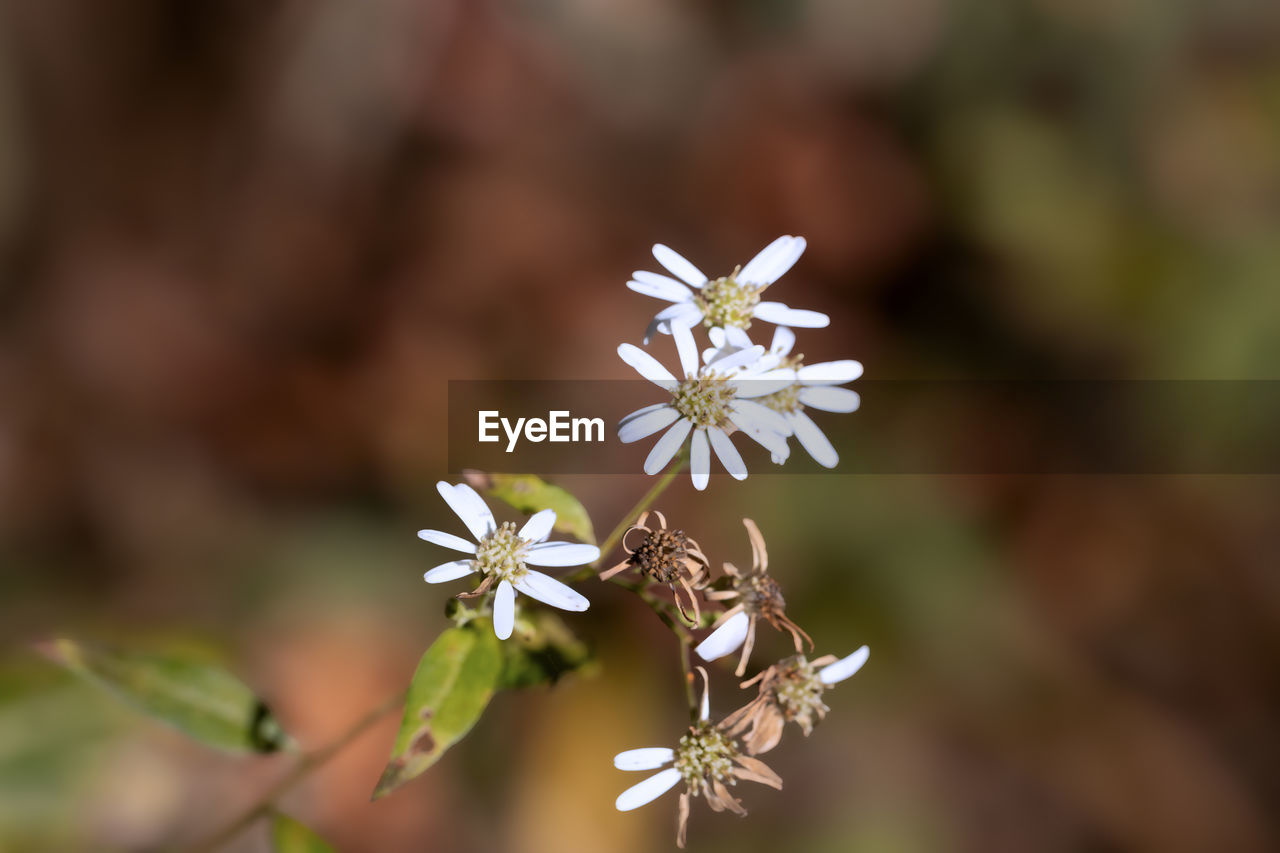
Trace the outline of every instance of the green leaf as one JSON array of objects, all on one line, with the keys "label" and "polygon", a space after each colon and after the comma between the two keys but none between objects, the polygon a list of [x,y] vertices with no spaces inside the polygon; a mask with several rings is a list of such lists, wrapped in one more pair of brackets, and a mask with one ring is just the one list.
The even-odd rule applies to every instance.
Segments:
[{"label": "green leaf", "polygon": [[109,650],[78,643],[68,639],[56,639],[36,647],[47,657],[109,692],[141,712],[170,725],[202,743],[228,751],[272,752],[294,746],[263,701],[238,679],[223,668],[190,657]]},{"label": "green leaf", "polygon": [[526,626],[528,631],[517,631],[511,639],[502,644],[504,659],[499,685],[502,689],[516,689],[545,684],[554,684],[564,675],[588,668],[594,660],[587,645],[572,633],[559,616],[548,611],[539,610],[528,615]]},{"label": "green leaf", "polygon": [[557,512],[554,529],[590,544],[595,544],[594,530],[589,515],[583,506],[573,494],[561,487],[546,482],[535,475],[490,473],[470,470],[464,472],[464,478],[472,487],[485,494],[503,501],[522,513],[529,514],[548,508]]},{"label": "green leaf", "polygon": [[271,828],[272,848],[276,853],[332,853],[335,849],[305,825],[283,814],[276,814],[273,819]]},{"label": "green leaf", "polygon": [[475,619],[464,626],[446,629],[424,654],[420,661],[409,688],[401,725],[389,762],[373,793],[373,799],[378,799],[419,775],[435,763],[444,752],[471,729],[487,705],[497,685],[502,668],[502,650],[488,619]]}]

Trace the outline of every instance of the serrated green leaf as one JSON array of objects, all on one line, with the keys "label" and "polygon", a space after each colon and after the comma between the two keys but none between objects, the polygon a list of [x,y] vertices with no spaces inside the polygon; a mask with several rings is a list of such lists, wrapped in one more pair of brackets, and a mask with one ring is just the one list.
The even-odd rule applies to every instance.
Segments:
[{"label": "serrated green leaf", "polygon": [[424,654],[420,661],[409,688],[401,725],[389,762],[373,793],[373,799],[378,799],[419,775],[435,763],[444,752],[471,729],[487,705],[497,685],[502,668],[502,648],[488,619],[477,619],[463,626],[446,629]]},{"label": "serrated green leaf", "polygon": [[535,475],[490,473],[471,470],[464,472],[465,479],[472,487],[485,494],[503,501],[522,513],[531,514],[544,509],[552,509],[557,513],[554,529],[590,544],[595,544],[594,530],[587,511],[574,495],[562,487],[550,484]]},{"label": "serrated green leaf", "polygon": [[545,684],[553,684],[567,674],[585,669],[594,661],[587,645],[572,633],[558,615],[539,609],[528,616],[524,631],[519,631],[509,640],[502,644],[504,660],[499,685],[501,689],[516,689]]},{"label": "serrated green leaf", "polygon": [[263,702],[248,686],[221,667],[190,657],[109,650],[61,638],[37,646],[47,657],[102,688],[148,716],[171,725],[196,740],[225,751],[273,752],[293,745]]},{"label": "serrated green leaf", "polygon": [[274,853],[334,853],[335,849],[304,824],[283,814],[277,814],[272,818],[271,835]]}]

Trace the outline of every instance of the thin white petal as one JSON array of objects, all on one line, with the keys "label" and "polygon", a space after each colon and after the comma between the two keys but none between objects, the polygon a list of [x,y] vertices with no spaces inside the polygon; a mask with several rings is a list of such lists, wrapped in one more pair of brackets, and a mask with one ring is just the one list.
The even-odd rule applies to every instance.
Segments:
[{"label": "thin white petal", "polygon": [[722,327],[712,327],[708,332],[708,337],[711,342],[714,349],[721,349],[725,347],[728,340],[726,330]]},{"label": "thin white petal", "polygon": [[693,432],[691,443],[691,454],[690,458],[692,482],[695,488],[700,491],[705,489],[709,481],[710,463],[708,442],[705,428],[699,428]]},{"label": "thin white petal", "polygon": [[448,562],[437,566],[424,573],[424,581],[432,584],[452,581],[470,574],[474,571],[471,560]]},{"label": "thin white petal", "polygon": [[833,386],[812,386],[803,388],[799,394],[799,400],[806,406],[825,411],[839,413],[847,413],[856,411],[860,405],[860,395],[854,390]]},{"label": "thin white petal", "polygon": [[770,352],[776,355],[788,356],[794,347],[796,340],[795,334],[789,327],[783,326],[777,326],[770,347]]},{"label": "thin white petal", "polygon": [[741,647],[747,635],[750,620],[746,612],[739,612],[727,620],[717,628],[695,648],[695,652],[704,660],[711,661],[731,653]]},{"label": "thin white petal", "polygon": [[827,468],[833,468],[838,464],[839,458],[837,453],[825,435],[809,417],[802,412],[795,412],[788,415],[788,419],[792,424],[796,438],[815,461]]},{"label": "thin white petal", "polygon": [[785,389],[794,383],[794,373],[789,370],[775,370],[761,375],[736,378],[731,381],[735,388],[735,396],[739,399],[751,399],[769,395]]},{"label": "thin white petal", "polygon": [[659,362],[650,354],[632,344],[625,343],[618,346],[617,351],[622,360],[639,372],[644,378],[665,388],[675,387],[676,382],[675,377]]},{"label": "thin white petal", "polygon": [[782,236],[776,240],[755,256],[739,273],[738,280],[757,285],[769,285],[773,283],[790,269],[802,254],[807,244],[802,237]]},{"label": "thin white petal", "polygon": [[437,491],[478,541],[497,528],[491,512],[480,496],[470,487],[465,484],[452,485],[441,480],[437,484]]},{"label": "thin white petal", "polygon": [[614,759],[615,768],[626,771],[640,771],[656,769],[674,760],[674,751],[669,748],[655,748],[633,749],[617,754]]},{"label": "thin white petal", "polygon": [[515,591],[509,581],[504,579],[500,581],[495,594],[493,606],[493,623],[496,636],[503,641],[511,636],[514,626],[514,609]]},{"label": "thin white petal", "polygon": [[674,275],[688,284],[696,288],[700,288],[708,281],[707,276],[681,255],[663,244],[655,244],[652,250],[655,259]]},{"label": "thin white petal", "polygon": [[522,539],[528,542],[540,542],[549,535],[556,521],[556,513],[550,509],[543,509],[529,518],[519,531],[517,535]]},{"label": "thin white petal", "polygon": [[563,610],[578,612],[585,611],[589,606],[588,600],[565,584],[541,572],[529,570],[514,584],[519,591],[541,602]]},{"label": "thin white petal", "polygon": [[425,529],[417,531],[417,536],[424,541],[462,552],[474,554],[476,546],[473,542],[445,532],[431,529]]},{"label": "thin white petal", "polygon": [[675,786],[683,778],[681,771],[674,768],[668,768],[631,787],[618,796],[614,804],[618,811],[629,811],[644,805],[654,800]]},{"label": "thin white petal", "polygon": [[[691,327],[698,324],[703,318],[702,310],[692,303],[678,303],[660,311],[655,315],[655,319],[661,323],[666,323],[673,327],[678,326]],[[670,328],[662,328],[663,333],[670,333]]]},{"label": "thin white petal", "polygon": [[573,566],[589,563],[599,558],[599,547],[592,545],[579,543],[557,542],[549,542],[531,546],[525,553],[524,562],[530,565],[550,567]]},{"label": "thin white petal", "polygon": [[729,437],[721,430],[717,428],[712,428],[707,431],[711,446],[728,473],[739,481],[746,479],[748,472],[742,459]]},{"label": "thin white petal", "polygon": [[833,685],[850,677],[860,670],[869,657],[869,647],[865,645],[850,655],[825,667],[818,672],[819,679],[826,685]]},{"label": "thin white petal", "polygon": [[640,294],[672,302],[683,302],[692,299],[692,293],[686,286],[675,280],[658,274],[647,272],[634,272],[632,280],[627,283],[628,288]]},{"label": "thin white petal", "polygon": [[709,365],[719,372],[724,372],[753,365],[764,355],[764,348],[757,345],[726,354]]},{"label": "thin white petal", "polygon": [[692,427],[692,422],[686,418],[682,418],[669,428],[655,444],[646,458],[644,465],[645,474],[655,475],[664,469],[680,448]]},{"label": "thin white petal", "polygon": [[728,327],[724,331],[726,341],[729,345],[740,349],[751,348],[753,343],[745,330],[737,327]]},{"label": "thin white petal", "polygon": [[855,360],[841,360],[803,366],[797,370],[797,379],[806,384],[841,384],[853,381],[862,376],[863,370],[861,363]]},{"label": "thin white petal", "polygon": [[626,421],[619,427],[618,434],[619,440],[623,443],[631,443],[655,433],[667,427],[680,417],[678,411],[666,404],[659,404],[654,410]]},{"label": "thin white petal", "polygon": [[637,418],[659,409],[670,408],[669,403],[658,403],[646,406],[632,412],[622,417],[619,422],[619,427]]},{"label": "thin white petal", "polygon": [[792,431],[792,427],[790,423],[783,415],[768,407],[750,400],[738,400],[730,405],[730,420],[737,426],[745,431],[758,430],[767,430],[783,436],[790,435]]},{"label": "thin white petal", "polygon": [[753,311],[753,316],[764,321],[788,326],[804,328],[822,328],[829,325],[830,319],[827,315],[814,311],[798,309],[792,309],[780,302],[760,302]]},{"label": "thin white petal", "polygon": [[679,358],[685,377],[695,377],[699,370],[699,361],[696,343],[689,328],[674,324],[672,332],[677,348]]}]

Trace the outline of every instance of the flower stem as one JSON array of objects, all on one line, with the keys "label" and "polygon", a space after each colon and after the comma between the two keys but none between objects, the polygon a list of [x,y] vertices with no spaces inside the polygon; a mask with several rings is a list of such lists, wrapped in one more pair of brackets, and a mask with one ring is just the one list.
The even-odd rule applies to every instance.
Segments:
[{"label": "flower stem", "polygon": [[304,780],[312,773],[356,740],[384,716],[402,706],[405,699],[405,692],[398,692],[368,712],[330,743],[303,755],[293,768],[253,804],[204,841],[191,848],[199,853],[210,853],[228,844],[260,818],[268,816],[274,809],[277,800]]}]

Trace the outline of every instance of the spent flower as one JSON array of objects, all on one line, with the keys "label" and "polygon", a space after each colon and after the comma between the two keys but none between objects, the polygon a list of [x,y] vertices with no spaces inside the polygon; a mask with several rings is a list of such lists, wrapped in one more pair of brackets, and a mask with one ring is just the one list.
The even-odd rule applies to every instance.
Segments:
[{"label": "spent flower", "polygon": [[[600,574],[600,580],[607,580],[628,569],[634,568],[651,580],[669,585],[682,616],[694,625],[702,618],[696,591],[705,585],[709,568],[709,562],[698,543],[680,529],[669,528],[664,514],[655,510],[642,513],[635,523],[622,535],[621,544],[628,558]],[[647,522],[651,514],[658,520],[658,527],[649,527]],[[634,547],[628,542],[629,538],[637,541]],[[638,533],[640,537],[632,537],[632,533]],[[681,590],[686,600],[681,600]]]}]

